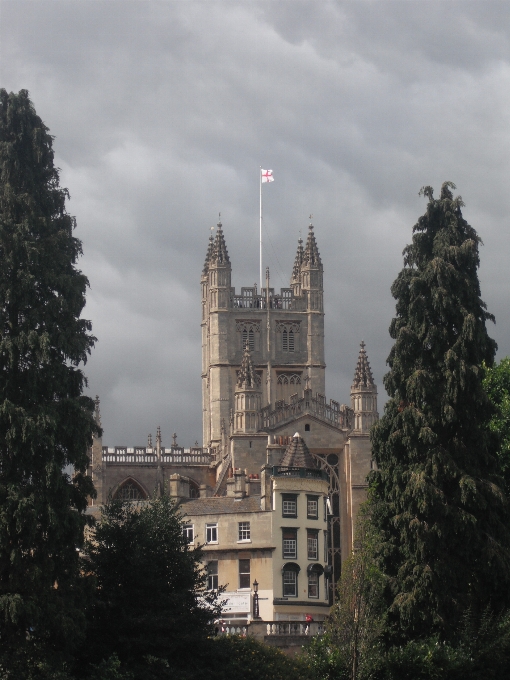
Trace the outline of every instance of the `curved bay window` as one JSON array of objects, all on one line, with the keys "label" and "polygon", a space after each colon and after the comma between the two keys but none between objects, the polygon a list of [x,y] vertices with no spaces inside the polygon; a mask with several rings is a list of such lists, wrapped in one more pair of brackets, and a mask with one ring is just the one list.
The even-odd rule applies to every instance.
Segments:
[{"label": "curved bay window", "polygon": [[145,500],[146,495],[140,486],[133,480],[129,479],[122,483],[115,494],[113,499],[119,500],[134,501],[138,501]]}]

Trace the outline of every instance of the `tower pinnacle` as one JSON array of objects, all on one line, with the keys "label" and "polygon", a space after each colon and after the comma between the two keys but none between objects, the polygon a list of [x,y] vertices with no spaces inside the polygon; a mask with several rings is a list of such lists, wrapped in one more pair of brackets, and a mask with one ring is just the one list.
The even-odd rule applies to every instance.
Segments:
[{"label": "tower pinnacle", "polygon": [[239,373],[237,384],[238,388],[252,388],[256,387],[256,379],[248,343],[245,348]]},{"label": "tower pinnacle", "polygon": [[371,368],[366,353],[364,340],[362,340],[360,344],[360,349],[353,382],[352,388],[357,389],[361,387],[373,387],[374,383]]},{"label": "tower pinnacle", "polygon": [[223,264],[230,265],[230,261],[224,237],[222,229],[222,223],[218,221],[217,228],[216,237],[214,241],[213,246],[211,257],[211,262],[218,264]]},{"label": "tower pinnacle", "polygon": [[309,230],[305,249],[303,255],[303,262],[306,264],[321,267],[322,263],[316,241],[314,233],[314,228],[311,222],[308,228]]}]

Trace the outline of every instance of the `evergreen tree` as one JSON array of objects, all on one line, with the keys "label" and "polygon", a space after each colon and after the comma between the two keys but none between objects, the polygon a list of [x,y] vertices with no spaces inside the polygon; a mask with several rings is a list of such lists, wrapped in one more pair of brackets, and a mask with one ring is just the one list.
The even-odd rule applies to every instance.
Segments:
[{"label": "evergreen tree", "polygon": [[501,472],[505,481],[505,488],[508,496],[510,493],[510,357],[501,359],[500,363],[488,369],[484,382],[484,386],[495,409],[495,412],[490,421],[490,429],[499,436],[500,441],[498,451],[498,455]]},{"label": "evergreen tree", "polygon": [[428,635],[451,636],[464,612],[483,612],[488,605],[496,610],[508,604],[510,580],[509,537],[509,516],[496,456],[497,442],[487,426],[493,410],[483,386],[484,365],[493,365],[496,344],[487,334],[486,322],[493,319],[480,297],[478,275],[480,238],[462,216],[462,198],[452,196],[453,183],[444,183],[438,200],[429,186],[421,190],[429,198],[426,212],[415,225],[412,243],[404,249],[404,267],[391,287],[396,303],[396,313],[389,330],[395,342],[388,359],[390,370],[383,381],[390,397],[384,415],[372,430],[373,454],[379,469],[370,477],[374,500],[373,518],[383,540],[378,554],[383,571],[390,579],[386,633],[389,639],[399,641]]},{"label": "evergreen tree", "polygon": [[[67,190],[59,187],[59,174],[53,163],[52,137],[35,111],[26,91],[8,94],[0,89],[0,538],[0,656],[5,667],[5,654],[36,654],[38,648],[49,654],[70,648],[82,629],[77,546],[82,543],[86,497],[94,491],[86,475],[87,451],[94,430],[93,401],[81,394],[86,380],[78,365],[85,362],[95,340],[90,334],[90,322],[79,318],[85,303],[86,277],[74,266],[81,253],[81,242],[73,237],[74,219],[66,211]],[[74,466],[73,479],[63,469]]]},{"label": "evergreen tree", "polygon": [[101,663],[116,655],[123,667],[129,669],[136,678],[151,678],[149,665],[155,677],[169,677],[181,669],[192,670],[199,661],[200,651],[211,632],[211,620],[220,613],[215,592],[205,592],[204,573],[200,564],[201,552],[198,548],[190,548],[183,535],[182,524],[173,504],[167,495],[139,505],[117,500],[108,502],[103,508],[101,520],[92,531],[85,548],[86,560],[85,570],[96,579],[96,600],[88,615],[89,624],[87,638],[83,651],[82,671],[86,669],[87,662]]}]

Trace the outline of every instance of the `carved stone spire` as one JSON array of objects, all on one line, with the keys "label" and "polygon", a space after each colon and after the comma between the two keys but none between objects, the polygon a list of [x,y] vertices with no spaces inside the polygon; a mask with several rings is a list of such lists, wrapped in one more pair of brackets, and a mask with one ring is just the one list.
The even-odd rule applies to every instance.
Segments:
[{"label": "carved stone spire", "polygon": [[295,260],[292,273],[291,281],[291,285],[300,282],[301,266],[303,261],[304,255],[303,241],[301,236],[298,241],[298,246]]},{"label": "carved stone spire", "polygon": [[303,255],[303,263],[307,265],[322,267],[322,263],[316,241],[313,229],[314,229],[313,224],[310,222],[308,236],[305,249]]},{"label": "carved stone spire", "polygon": [[259,421],[259,412],[261,408],[261,391],[257,381],[248,345],[246,347],[243,356],[234,395],[235,405],[233,432],[238,433],[242,432],[246,433],[258,431]]},{"label": "carved stone spire", "polygon": [[362,341],[360,345],[360,349],[353,382],[351,389],[351,400],[354,418],[354,432],[359,434],[368,435],[371,427],[378,419],[377,404],[377,389],[373,379],[372,373],[365,349],[365,343]]},{"label": "carved stone spire", "polygon": [[364,340],[360,344],[360,349],[352,387],[353,389],[357,389],[361,387],[373,387],[374,383],[371,368],[366,353]]},{"label": "carved stone spire", "polygon": [[250,353],[249,346],[246,345],[244,352],[237,383],[238,388],[256,388],[256,378]]},{"label": "carved stone spire", "polygon": [[211,232],[209,239],[208,247],[207,251],[204,265],[203,270],[203,274],[207,274],[209,268],[209,264],[211,260],[213,252],[214,244],[214,238]]},{"label": "carved stone spire", "polygon": [[230,265],[230,261],[224,237],[222,229],[222,224],[220,220],[217,225],[216,237],[213,243],[212,254],[211,252],[210,262],[217,264],[225,264]]}]

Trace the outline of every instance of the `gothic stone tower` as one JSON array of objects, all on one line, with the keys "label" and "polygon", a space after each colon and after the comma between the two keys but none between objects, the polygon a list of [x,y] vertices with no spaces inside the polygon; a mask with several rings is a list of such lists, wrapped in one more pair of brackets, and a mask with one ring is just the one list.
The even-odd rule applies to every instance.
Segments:
[{"label": "gothic stone tower", "polygon": [[221,445],[222,423],[231,423],[234,430],[238,428],[232,421],[236,411],[235,395],[245,348],[248,347],[253,365],[254,387],[259,388],[262,407],[284,401],[289,402],[294,394],[302,395],[304,388],[323,395],[325,391],[323,280],[323,268],[312,225],[304,248],[300,238],[289,288],[282,289],[279,293],[270,287],[268,271],[266,275],[266,288],[258,291],[256,286],[242,287],[239,295],[231,285],[231,265],[221,224],[219,222],[215,239],[211,237],[202,274],[202,348],[203,442],[205,446],[217,447]]}]

